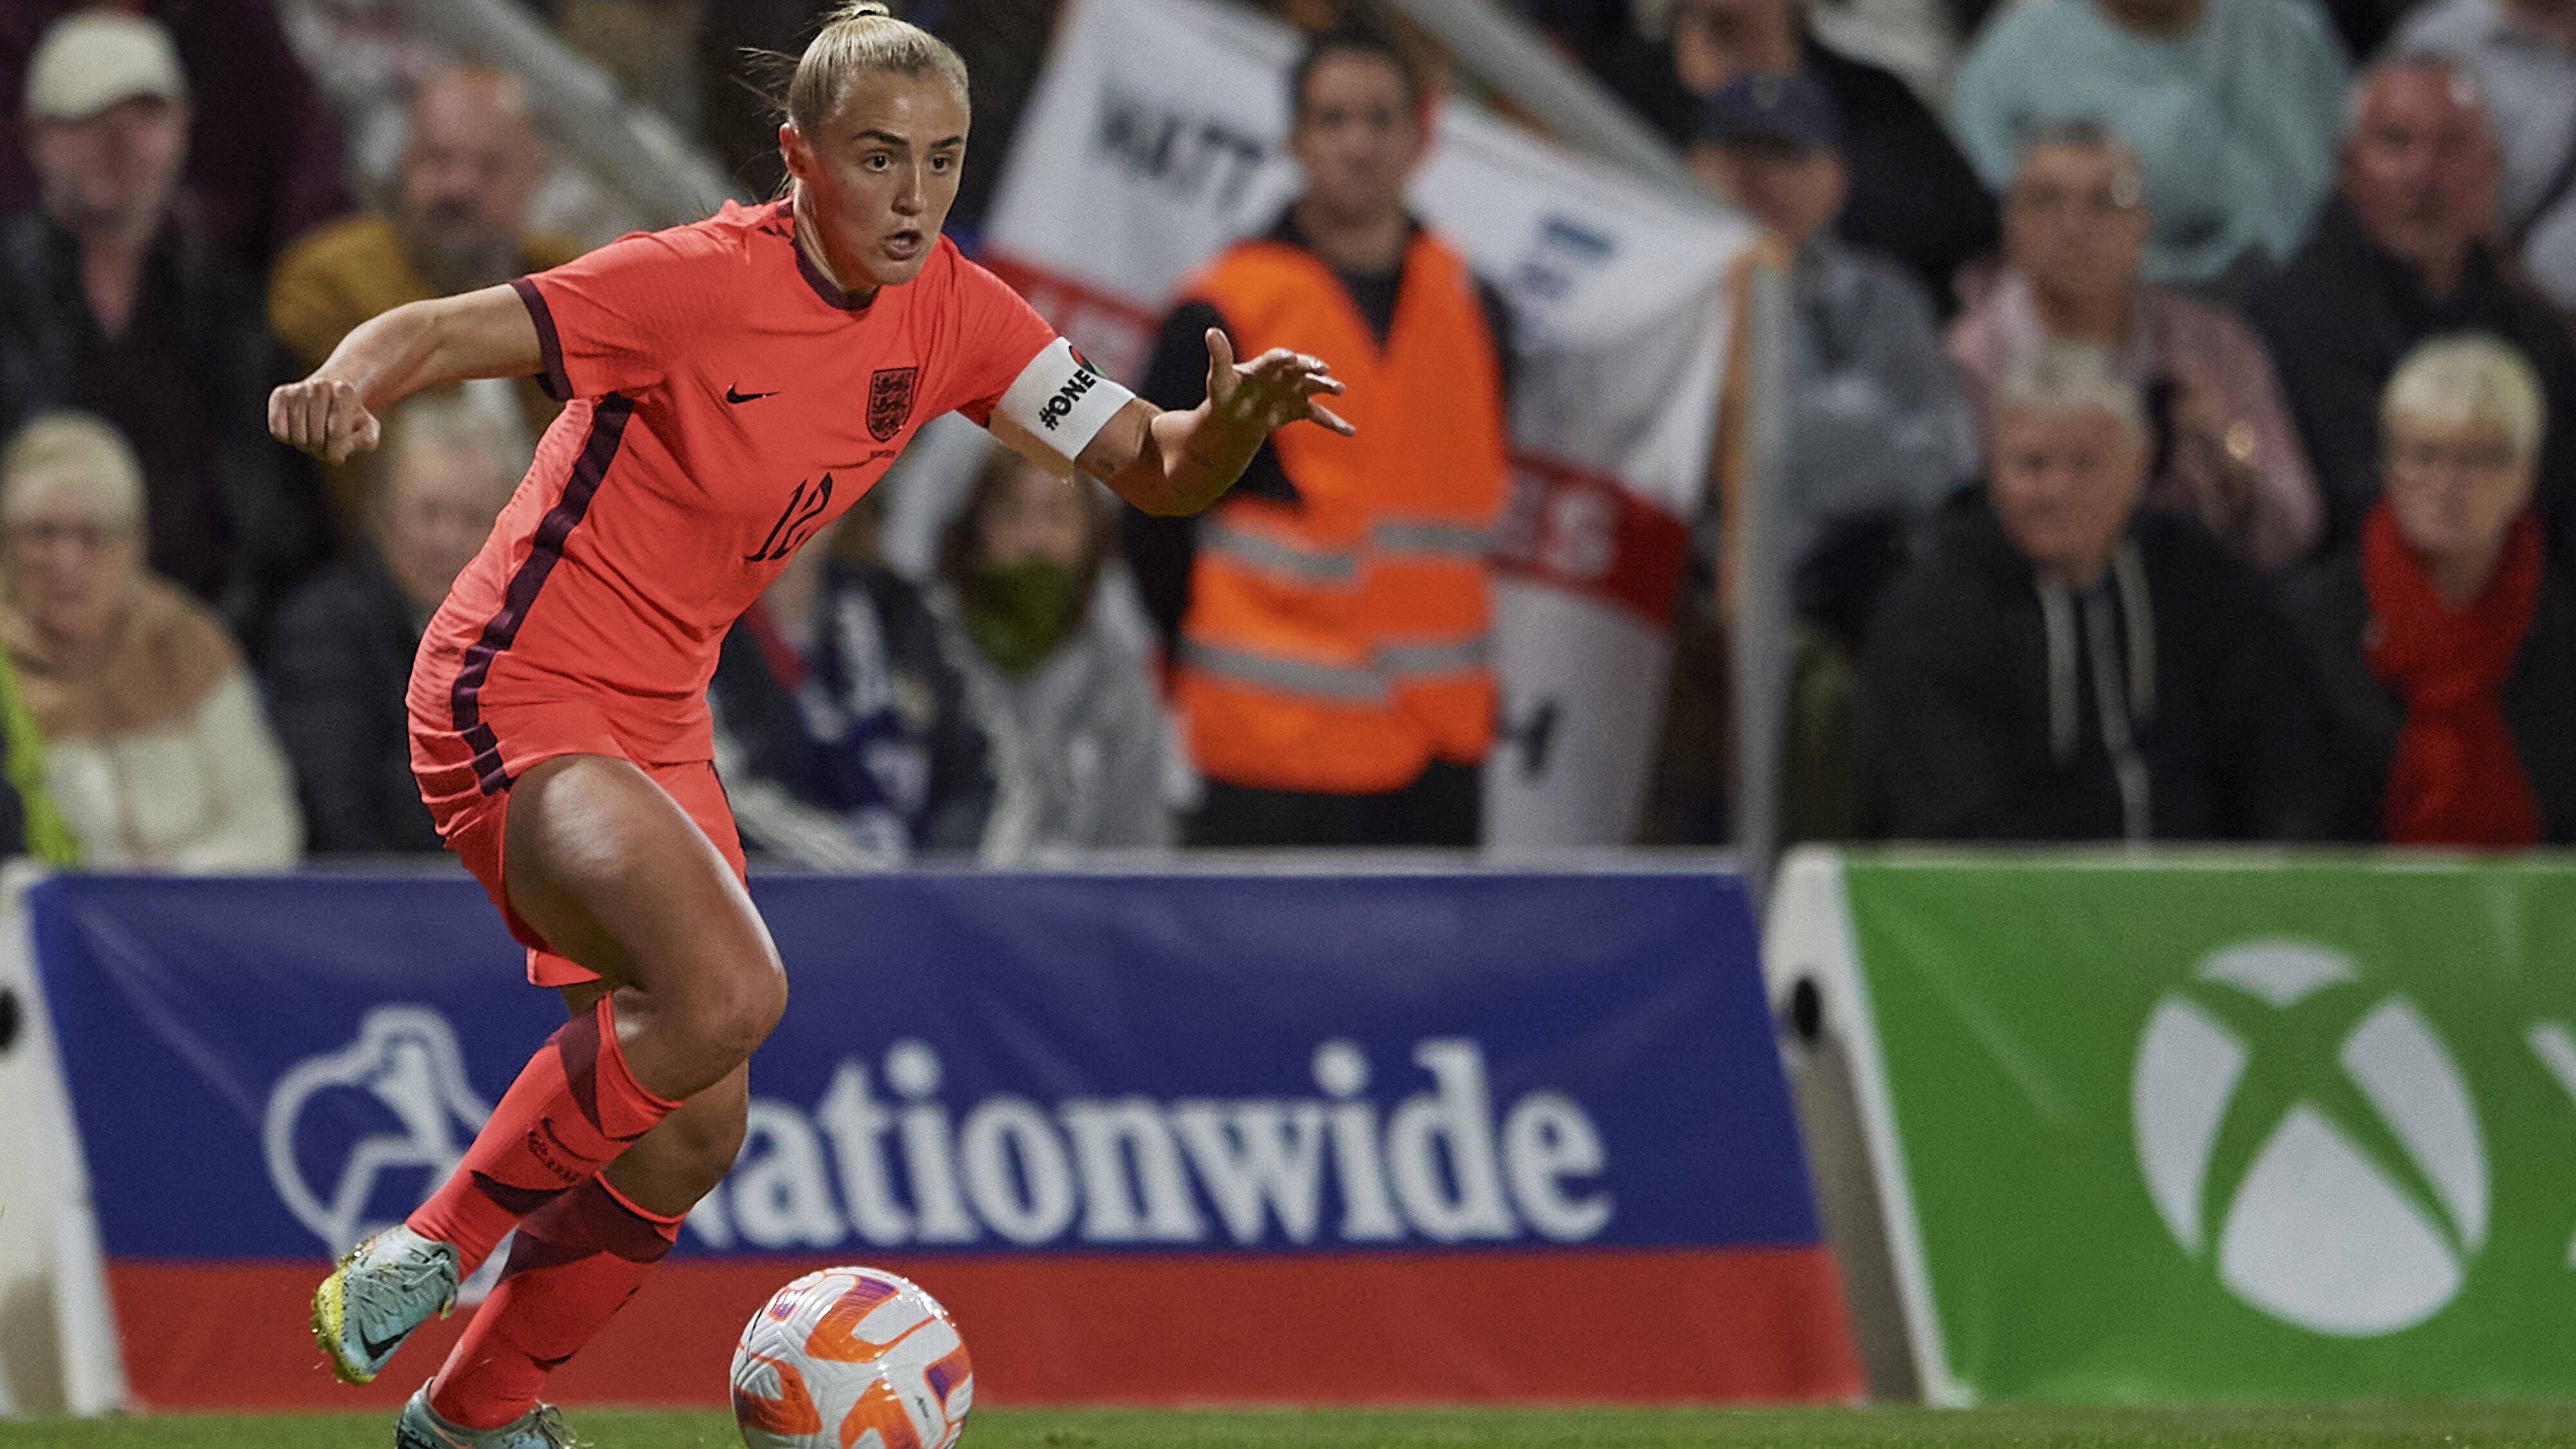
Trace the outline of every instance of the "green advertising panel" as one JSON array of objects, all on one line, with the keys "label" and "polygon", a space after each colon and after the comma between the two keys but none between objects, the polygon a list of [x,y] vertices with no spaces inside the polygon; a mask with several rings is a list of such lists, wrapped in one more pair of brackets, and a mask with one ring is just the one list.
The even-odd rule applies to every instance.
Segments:
[{"label": "green advertising panel", "polygon": [[1842,885],[1865,1028],[1874,1036],[1882,1165],[1912,1208],[1913,1241],[1899,1246],[1937,1386],[1954,1398],[2098,1401],[2373,1395],[2576,1397],[2576,863],[1889,855],[1846,859]]}]

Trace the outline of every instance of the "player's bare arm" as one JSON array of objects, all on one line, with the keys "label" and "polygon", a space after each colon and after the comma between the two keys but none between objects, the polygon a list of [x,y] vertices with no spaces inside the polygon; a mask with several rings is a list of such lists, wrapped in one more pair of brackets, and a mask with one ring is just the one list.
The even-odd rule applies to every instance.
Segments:
[{"label": "player's bare arm", "polygon": [[380,411],[415,391],[474,378],[529,376],[542,368],[541,341],[526,306],[510,286],[498,285],[462,295],[407,304],[380,315],[354,329],[310,377],[272,390],[268,413],[269,430],[278,439],[335,464],[378,445]]},{"label": "player's bare arm", "polygon": [[1140,399],[1128,401],[1079,454],[1077,465],[1148,514],[1187,515],[1211,506],[1236,481],[1272,432],[1299,421],[1311,422],[1348,437],[1356,430],[1317,399],[1346,390],[1321,359],[1278,348],[1238,365],[1228,336],[1213,327],[1205,334],[1209,351],[1208,396],[1196,409],[1163,412]]}]

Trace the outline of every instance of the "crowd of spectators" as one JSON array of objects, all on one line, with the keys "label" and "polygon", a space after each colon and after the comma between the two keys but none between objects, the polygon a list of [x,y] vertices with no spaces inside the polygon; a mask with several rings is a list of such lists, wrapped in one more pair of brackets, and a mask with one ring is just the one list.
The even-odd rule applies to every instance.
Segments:
[{"label": "crowd of spectators", "polygon": [[[1789,834],[1931,839],[2392,841],[2500,846],[2576,840],[2576,802],[2558,796],[2571,738],[2560,685],[2576,665],[2556,611],[2576,473],[2566,278],[2576,250],[2576,9],[2559,0],[2165,0],[2017,0],[1995,8],[1813,2],[1804,16],[1749,0],[1582,6],[1523,0],[1521,7],[1695,156],[1703,175],[1761,221],[1793,274],[1781,545],[1799,570],[1784,805]],[[1906,70],[1924,111],[1912,144],[1959,147],[2001,206],[1991,245],[1936,262],[1919,245],[1971,213],[1947,167],[1921,154],[1875,182],[1863,159],[1855,75],[1901,84],[1869,59],[1948,54],[1956,70]],[[1730,751],[1710,690],[1738,682],[1693,666],[1693,623],[1725,612],[1708,597],[1684,600],[1657,805]],[[1973,422],[1968,463],[1943,472],[1922,445],[1942,391],[1962,394]],[[1906,239],[1873,235],[1877,188],[1926,216]],[[1656,816],[1660,838],[1723,839],[1722,811]],[[1699,587],[1724,595],[1728,530],[1703,527]],[[1822,306],[1835,273],[1872,278],[1873,305]],[[1925,313],[1946,318],[1946,363],[1922,382]],[[1935,477],[1899,484],[1905,440]],[[1888,509],[1901,512],[1901,546],[1884,544]]]},{"label": "crowd of spectators", "polygon": [[[2511,847],[2576,837],[2576,0],[1495,0],[1526,17],[1683,151],[1702,184],[1740,205],[1790,282],[1776,548],[1797,572],[1786,801],[1792,836],[2023,840],[2335,840]],[[468,384],[403,406],[378,452],[327,470],[266,437],[264,396],[383,310],[540,271],[600,239],[549,229],[576,215],[518,76],[449,60],[351,0],[34,0],[0,26],[0,851],[100,866],[222,871],[439,849],[407,764],[404,689],[422,627],[501,511],[557,406],[534,381]],[[1479,564],[1444,554],[1487,530],[1512,371],[1510,308],[1489,286],[1399,336],[1397,301],[1453,261],[1402,209],[1403,182],[1428,145],[1416,46],[1362,41],[1299,68],[1292,145],[1311,186],[1255,243],[1321,263],[1299,276],[1373,366],[1451,399],[1359,464],[1273,448],[1203,525],[1152,523],[997,452],[967,491],[926,578],[883,561],[873,499],[808,544],[726,640],[711,695],[720,768],[752,850],[819,869],[866,869],[937,851],[1003,864],[1173,843],[1469,843],[1493,685],[1463,650],[1486,618]],[[535,8],[757,187],[770,121],[729,73],[739,45],[793,48],[810,4],[557,0]],[[1732,392],[1685,590],[1649,839],[1714,844],[1729,833],[1725,630],[1746,416]],[[1034,67],[1050,0],[957,0],[911,7],[970,51],[979,81],[973,220]],[[1222,261],[1184,291],[1143,392],[1194,402],[1202,334],[1240,294]],[[1174,691],[1263,729],[1327,725],[1348,749],[1266,743],[1216,759],[1174,724]],[[1287,647],[1336,589],[1413,602],[1308,639],[1317,661],[1262,674],[1239,644]],[[1386,696],[1366,720],[1328,665],[1336,648],[1372,656]],[[1309,26],[1377,13],[1369,5],[1279,4]]]}]

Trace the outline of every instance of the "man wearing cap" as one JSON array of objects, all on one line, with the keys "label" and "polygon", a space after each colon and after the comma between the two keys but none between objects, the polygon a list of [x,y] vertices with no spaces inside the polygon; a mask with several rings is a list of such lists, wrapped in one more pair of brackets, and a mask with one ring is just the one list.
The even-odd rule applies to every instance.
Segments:
[{"label": "man wearing cap", "polygon": [[35,209],[40,185],[27,155],[25,98],[31,58],[42,36],[63,16],[88,9],[150,15],[167,29],[189,83],[191,122],[185,185],[197,224],[224,257],[245,270],[262,271],[291,238],[350,207],[340,131],[335,113],[292,47],[280,16],[302,7],[277,0],[9,0],[0,6],[0,216]]},{"label": "man wearing cap", "polygon": [[264,433],[265,393],[284,370],[261,320],[254,286],[217,258],[175,204],[190,120],[189,88],[167,30],[149,17],[92,11],[67,14],[47,30],[31,58],[24,91],[28,152],[39,181],[40,209],[0,221],[0,432],[43,410],[67,407],[90,411],[115,425],[133,446],[145,474],[149,566],[215,607],[238,632],[247,632],[296,571],[319,554],[323,540],[308,473]]},{"label": "man wearing cap", "polygon": [[[1723,717],[1724,633],[1730,577],[1749,545],[1805,573],[1797,677],[1830,694],[1847,667],[1875,582],[1868,571],[1839,567],[1863,538],[1885,542],[1931,511],[1977,469],[1972,417],[1940,343],[1929,300],[1912,274],[1887,257],[1847,244],[1831,228],[1850,187],[1836,109],[1822,85],[1806,73],[1760,73],[1732,80],[1703,103],[1689,157],[1694,170],[1763,225],[1766,251],[1786,259],[1792,280],[1784,395],[1788,409],[1771,536],[1747,541],[1738,528],[1747,420],[1741,388],[1747,368],[1730,365],[1721,405],[1719,482],[1697,534],[1696,563],[1678,626],[1680,650],[1653,815],[1655,837],[1684,843],[1717,838],[1728,769],[1714,721]],[[1817,803],[1804,781],[1792,776],[1789,805],[1797,813]],[[1838,833],[1850,824],[1828,808],[1811,817],[1817,833]],[[1738,273],[1736,357],[1745,347],[1744,273]],[[1829,764],[1819,769],[1816,788],[1831,789]]]},{"label": "man wearing cap", "polygon": [[1802,74],[1744,76],[1713,95],[1700,116],[1691,158],[1694,170],[1750,213],[1791,257],[1787,446],[1782,484],[1785,556],[1800,560],[1834,521],[1870,513],[1927,514],[1978,467],[1972,418],[1941,344],[1928,300],[1912,276],[1887,258],[1844,242],[1829,227],[1849,187],[1836,113],[1821,85]]}]

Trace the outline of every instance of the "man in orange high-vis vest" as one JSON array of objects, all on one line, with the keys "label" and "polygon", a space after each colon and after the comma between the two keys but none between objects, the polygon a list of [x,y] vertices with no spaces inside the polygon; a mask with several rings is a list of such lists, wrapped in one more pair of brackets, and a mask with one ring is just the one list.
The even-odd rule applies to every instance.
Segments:
[{"label": "man in orange high-vis vest", "polygon": [[1284,347],[1329,358],[1349,389],[1334,405],[1357,426],[1354,438],[1283,436],[1264,450],[1225,500],[1195,520],[1127,515],[1130,562],[1167,643],[1173,701],[1205,793],[1188,838],[1203,846],[1478,844],[1482,763],[1495,731],[1489,550],[1506,499],[1507,314],[1454,250],[1418,225],[1405,208],[1404,187],[1429,145],[1427,93],[1409,59],[1383,35],[1346,29],[1315,38],[1294,72],[1292,145],[1308,187],[1267,234],[1238,243],[1189,280],[1162,330],[1141,394],[1201,395],[1209,328],[1223,328],[1240,348]]}]

